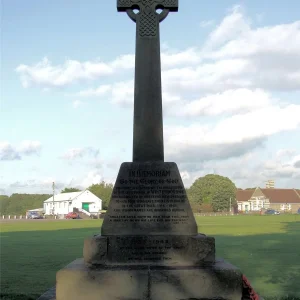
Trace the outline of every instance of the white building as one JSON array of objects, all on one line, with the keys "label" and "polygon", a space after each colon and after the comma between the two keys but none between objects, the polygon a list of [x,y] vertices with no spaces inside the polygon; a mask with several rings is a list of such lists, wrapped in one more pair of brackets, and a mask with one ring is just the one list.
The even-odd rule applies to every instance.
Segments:
[{"label": "white building", "polygon": [[53,196],[48,199],[44,201],[44,209],[45,215],[53,215],[53,203],[54,205],[54,214],[61,215],[65,215],[69,213],[69,212],[73,212],[73,209],[76,208],[81,211],[87,214],[97,214],[102,208],[102,200],[86,189],[85,191],[78,192],[64,193],[54,195],[54,202],[53,200]]}]

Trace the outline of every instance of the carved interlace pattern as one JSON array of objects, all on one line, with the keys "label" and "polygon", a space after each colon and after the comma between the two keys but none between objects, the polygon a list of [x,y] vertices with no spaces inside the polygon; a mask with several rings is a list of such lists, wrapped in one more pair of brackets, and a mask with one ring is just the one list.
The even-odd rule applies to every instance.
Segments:
[{"label": "carved interlace pattern", "polygon": [[175,6],[179,2],[176,0],[118,0],[118,6],[121,6],[131,8],[135,4],[139,5],[140,9],[139,22],[139,35],[142,37],[149,37],[153,36],[153,37],[157,35],[158,25],[158,17],[156,12],[153,8],[152,4],[160,4],[167,8],[170,6]]},{"label": "carved interlace pattern", "polygon": [[161,3],[162,4],[164,4],[166,6],[175,6],[177,4],[177,0],[162,0]]},{"label": "carved interlace pattern", "polygon": [[122,6],[126,6],[130,7],[132,4],[131,0],[118,0],[118,5]]},{"label": "carved interlace pattern", "polygon": [[156,36],[157,34],[158,25],[156,12],[148,6],[146,6],[141,12],[139,28],[139,33],[141,37],[143,37],[148,36],[146,37],[152,36]]},{"label": "carved interlace pattern", "polygon": [[121,6],[127,6],[128,8],[132,6],[131,5],[135,4],[146,5],[146,6],[151,5],[154,3],[161,4],[165,5],[167,9],[167,6],[176,6],[174,5],[178,4],[178,0],[118,0],[118,5]]}]

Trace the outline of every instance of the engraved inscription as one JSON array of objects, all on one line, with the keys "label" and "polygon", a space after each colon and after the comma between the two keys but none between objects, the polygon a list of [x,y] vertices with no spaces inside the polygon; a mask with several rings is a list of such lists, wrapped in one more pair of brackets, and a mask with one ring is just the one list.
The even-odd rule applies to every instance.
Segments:
[{"label": "engraved inscription", "polygon": [[171,260],[169,252],[171,249],[171,243],[170,239],[164,238],[160,238],[148,239],[136,237],[128,242],[129,239],[119,238],[119,248],[122,253],[126,253],[128,257],[126,257],[128,261],[150,261],[167,260]]},{"label": "engraved inscription", "polygon": [[170,261],[174,259],[174,255],[178,254],[181,251],[185,251],[187,241],[178,243],[173,244],[172,238],[165,236],[160,236],[156,237],[150,236],[142,236],[140,237],[137,236],[133,237],[118,237],[114,240],[113,249],[117,251],[114,253],[119,253],[121,261],[127,262],[142,261]]},{"label": "engraved inscription", "polygon": [[105,217],[101,231],[105,235],[113,234],[116,235],[156,235],[175,235],[192,234],[197,233],[197,227],[177,166],[173,163],[123,163],[122,165],[114,187],[108,211]]},{"label": "engraved inscription", "polygon": [[170,170],[149,170],[129,169],[127,178],[120,178],[117,185],[114,189],[112,197],[116,199],[118,207],[114,209],[114,214],[111,214],[109,220],[116,223],[120,222],[139,223],[150,223],[155,222],[173,224],[185,224],[188,220],[189,216],[187,214],[183,205],[186,200],[185,195],[185,191],[178,179],[172,179]]}]

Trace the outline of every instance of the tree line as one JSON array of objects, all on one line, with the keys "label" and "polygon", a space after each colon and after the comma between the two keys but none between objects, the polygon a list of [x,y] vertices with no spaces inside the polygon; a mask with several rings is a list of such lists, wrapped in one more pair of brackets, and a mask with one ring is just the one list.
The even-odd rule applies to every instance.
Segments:
[{"label": "tree line", "polygon": [[[24,194],[14,193],[10,196],[4,195],[0,195],[0,215],[25,215],[26,211],[31,209],[42,208],[43,206],[43,202],[53,196],[50,194]],[[102,205],[103,209],[107,209],[113,188],[113,184],[105,183],[104,181],[100,183],[91,185],[86,189],[90,191],[102,200]],[[60,192],[62,193],[77,192],[82,190],[75,188],[65,188]]]},{"label": "tree line", "polygon": [[[192,208],[194,212],[230,211],[230,205],[233,210],[236,206],[235,194],[237,189],[234,183],[229,178],[213,174],[209,174],[203,177],[199,177],[190,187],[186,189],[186,192]],[[15,193],[10,196],[0,195],[0,215],[24,215],[27,210],[43,207],[43,202],[52,196],[51,194],[21,194]],[[102,200],[102,208],[107,210],[113,189],[113,185],[103,181],[99,183],[91,185],[86,189],[90,191]],[[62,189],[61,193],[76,192],[82,190],[72,187]]]}]

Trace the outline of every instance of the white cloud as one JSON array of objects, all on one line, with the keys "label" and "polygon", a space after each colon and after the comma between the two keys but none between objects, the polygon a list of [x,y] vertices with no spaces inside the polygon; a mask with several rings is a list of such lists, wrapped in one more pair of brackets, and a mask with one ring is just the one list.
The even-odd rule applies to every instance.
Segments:
[{"label": "white cloud", "polygon": [[228,41],[238,36],[243,33],[250,31],[250,26],[249,22],[245,18],[241,6],[237,5],[236,4],[230,12],[222,21],[216,28],[216,29],[212,31],[207,42],[207,47],[216,46]]},{"label": "white cloud", "polygon": [[[234,6],[219,24],[212,30],[202,48],[192,47],[178,50],[173,50],[166,46],[161,54],[163,85],[164,92],[176,94],[189,93],[223,92],[228,89],[247,88],[257,88],[273,90],[300,90],[300,21],[272,26],[260,27],[254,27],[241,6]],[[134,54],[129,54],[121,55],[111,62],[104,62],[99,60],[82,62],[74,60],[68,60],[61,65],[54,65],[46,58],[34,65],[20,65],[16,69],[20,76],[24,86],[36,85],[44,87],[59,87],[82,81],[92,80],[105,76],[113,75],[128,69],[132,70],[134,66]],[[91,89],[81,92],[81,96],[97,96],[105,95],[110,89],[115,91],[123,82],[115,83],[100,86],[98,89]],[[113,102],[123,104],[118,98]]]},{"label": "white cloud", "polygon": [[76,109],[83,104],[83,102],[79,100],[74,100],[76,101],[73,101],[72,105],[74,106],[72,107]]},{"label": "white cloud", "polygon": [[290,158],[294,155],[296,154],[296,150],[294,149],[288,149],[284,148],[286,149],[281,149],[276,152],[276,158],[279,159],[286,158]]},{"label": "white cloud", "polygon": [[103,176],[97,171],[90,171],[87,175],[82,181],[80,184],[83,188],[87,188],[89,186],[93,184],[96,184],[101,183],[102,179],[103,181]]},{"label": "white cloud", "polygon": [[37,155],[40,153],[41,147],[41,143],[37,141],[34,141],[26,140],[21,143],[19,147],[15,147],[10,144],[10,143],[6,141],[0,142],[0,160],[4,161],[21,160],[23,156]]},{"label": "white cloud", "polygon": [[41,147],[41,143],[38,141],[33,141],[27,140],[22,142],[19,148],[19,152],[25,155],[38,154],[40,153]]},{"label": "white cloud", "polygon": [[271,179],[294,178],[298,178],[300,175],[300,170],[297,166],[297,162],[300,161],[300,155],[298,154],[299,155],[294,155],[291,159],[287,160],[286,161],[286,157],[282,157],[280,160],[277,155],[264,163],[263,165],[263,169],[260,173],[266,178]]},{"label": "white cloud", "polygon": [[262,146],[266,138],[272,135],[285,131],[300,128],[300,105],[288,105],[284,107],[276,106],[263,107],[259,109],[242,114],[219,120],[215,125],[200,125],[196,123],[188,126],[173,126],[165,129],[165,147],[167,154],[173,160],[182,162],[187,160],[190,161],[202,161],[214,159],[223,159],[242,155],[252,149]]},{"label": "white cloud", "polygon": [[189,182],[191,178],[190,173],[187,171],[183,171],[179,173],[181,174],[180,175],[184,185],[189,184]]},{"label": "white cloud", "polygon": [[20,193],[22,192],[27,193],[41,193],[52,194],[53,188],[52,190],[52,185],[54,181],[55,183],[55,191],[58,192],[66,185],[61,181],[56,178],[52,177],[47,177],[49,178],[39,179],[30,179],[23,181],[16,181],[6,186],[6,192],[9,194],[17,192]]},{"label": "white cloud", "polygon": [[14,149],[10,143],[6,142],[0,142],[0,160],[20,160],[21,158],[20,154],[18,153],[16,149]]},{"label": "white cloud", "polygon": [[205,21],[201,21],[199,25],[200,25],[201,28],[204,28],[212,26],[214,24],[214,20],[207,20]]},{"label": "white cloud", "polygon": [[[237,187],[243,188],[258,187],[256,186],[264,187],[267,180],[271,179],[275,180],[275,187],[286,188],[297,187],[299,188],[300,169],[292,166],[289,161],[282,159],[279,162],[276,154],[269,157],[267,161],[265,161],[260,152],[251,150],[252,151],[238,157],[228,158],[225,160],[218,161],[216,160],[206,161],[199,167],[194,169],[188,167],[190,179],[184,181],[187,187],[191,185],[197,178],[213,173],[230,178],[235,183]],[[179,169],[185,168],[188,164],[179,164]]]},{"label": "white cloud", "polygon": [[192,64],[199,63],[201,60],[201,53],[195,48],[188,48],[188,49],[181,51],[173,51],[169,50],[161,53],[161,61],[162,67],[163,69],[172,68],[176,66],[187,64]]},{"label": "white cloud", "polygon": [[126,81],[117,83],[112,87],[112,91],[111,95],[112,97],[111,99],[112,103],[122,105],[127,105],[133,103],[134,95],[134,81],[132,80],[128,81]]},{"label": "white cloud", "polygon": [[111,85],[102,85],[95,89],[89,89],[81,91],[75,95],[83,97],[102,96],[105,95],[109,92],[111,91],[112,87]]},{"label": "white cloud", "polygon": [[[279,91],[292,92],[300,90],[300,21],[272,26],[256,27],[246,15],[241,6],[235,6],[213,29],[206,39],[204,46],[199,48],[188,45],[180,49],[172,49],[166,44],[162,44],[162,76],[164,109],[167,117],[183,117],[183,120],[176,119],[181,126],[173,126],[165,127],[165,141],[166,157],[178,162],[183,170],[181,174],[185,183],[192,182],[197,176],[215,172],[229,175],[240,183],[250,186],[259,185],[267,179],[285,177],[295,179],[299,174],[300,159],[295,156],[296,150],[281,148],[270,161],[262,161],[259,155],[253,159],[253,150],[262,148],[270,136],[286,131],[300,129],[300,105],[290,104],[290,94],[274,94]],[[60,65],[55,65],[46,59],[35,65],[20,65],[17,69],[24,87],[37,85],[43,88],[67,86],[76,82],[90,81],[103,77],[107,80],[99,86],[83,90],[75,94],[79,97],[99,97],[118,105],[132,105],[134,96],[134,83],[128,76],[117,81],[108,82],[109,76],[134,69],[134,55],[127,53],[110,62],[95,61],[79,62],[71,59]],[[88,184],[103,178],[99,170],[105,164],[96,157],[89,162],[97,163],[97,170],[92,171],[83,179],[77,180],[77,184]],[[74,148],[64,153],[64,158],[70,161],[93,155],[84,148]],[[2,156],[11,159],[18,159],[19,152],[10,145],[3,145]],[[200,23],[202,27],[214,25],[209,22]],[[208,120],[199,116],[209,116],[212,123],[204,123]]]},{"label": "white cloud", "polygon": [[235,90],[228,90],[224,92],[215,94],[209,94],[197,100],[191,101],[187,101],[184,103],[180,103],[181,108],[176,107],[176,111],[174,111],[174,114],[185,116],[200,116],[205,115],[212,116],[230,113],[231,114],[239,114],[256,110],[260,109],[264,107],[270,107],[270,105],[276,101],[272,100],[270,94],[262,90],[258,89],[253,90],[245,89],[237,89]]},{"label": "white cloud", "polygon": [[131,54],[127,54],[129,55],[122,55],[116,58],[111,64],[114,70],[121,69],[131,69],[134,67],[135,59],[135,55]]},{"label": "white cloud", "polygon": [[72,148],[67,150],[61,157],[63,159],[71,161],[74,160],[85,157],[86,156],[91,156],[95,158],[99,155],[99,149],[96,149],[92,147],[84,147],[82,148]]},{"label": "white cloud", "polygon": [[111,75],[114,71],[112,67],[102,62],[89,62],[89,61],[81,63],[81,62],[74,60],[68,60],[62,65],[54,66],[48,58],[44,58],[41,62],[31,66],[23,64],[18,66],[16,69],[16,73],[20,74],[22,85],[26,88],[31,86],[36,85],[44,87],[60,87],[65,86],[80,80],[92,80],[99,77],[104,76]]}]

